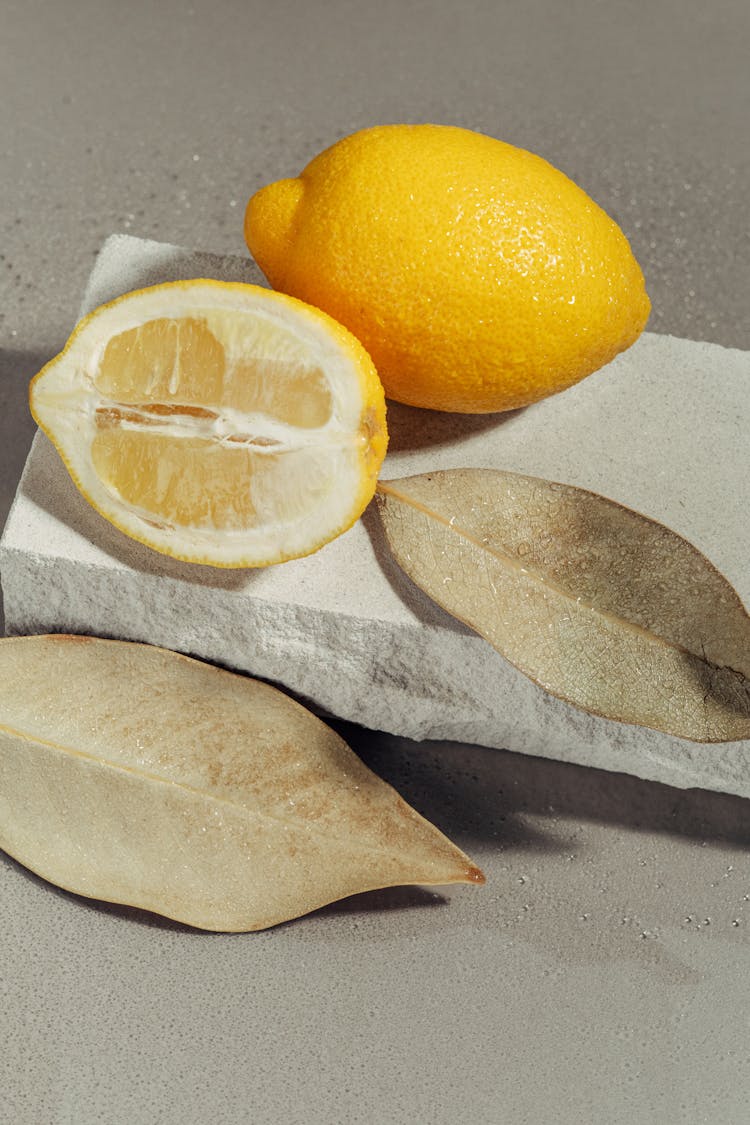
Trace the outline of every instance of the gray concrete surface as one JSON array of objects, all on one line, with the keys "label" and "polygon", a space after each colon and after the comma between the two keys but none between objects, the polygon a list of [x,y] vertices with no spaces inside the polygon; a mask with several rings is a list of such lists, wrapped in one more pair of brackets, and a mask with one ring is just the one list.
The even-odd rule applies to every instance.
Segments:
[{"label": "gray concrete surface", "polygon": [[[289,1123],[638,1123],[742,1125],[750,1119],[749,1034],[750,820],[747,801],[452,743],[416,744],[351,728],[344,731],[364,758],[486,868],[488,885],[438,895],[413,889],[363,896],[262,935],[212,936],[55,891],[5,857],[0,860],[0,1094],[3,1118],[22,1125],[164,1122]],[[219,252],[242,253],[241,215],[245,199],[262,182],[297,171],[318,149],[357,127],[383,121],[441,121],[471,126],[539,152],[575,178],[622,224],[643,266],[654,306],[649,330],[749,349],[747,208],[748,8],[742,0],[629,2],[415,2],[208,3],[4,2],[0,43],[0,522],[4,521],[33,432],[24,401],[27,379],[62,345],[73,323],[94,255],[106,234],[119,230]]]}]

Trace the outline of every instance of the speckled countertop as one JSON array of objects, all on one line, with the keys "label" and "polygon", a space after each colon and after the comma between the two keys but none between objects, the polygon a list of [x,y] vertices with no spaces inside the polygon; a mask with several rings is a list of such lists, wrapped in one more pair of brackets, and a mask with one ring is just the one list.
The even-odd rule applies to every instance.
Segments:
[{"label": "speckled countertop", "polygon": [[[750,1008],[750,815],[746,801],[457,744],[414,744],[346,727],[344,733],[367,762],[483,865],[490,879],[484,889],[454,888],[442,895],[411,888],[365,895],[263,934],[214,936],[56,891],[0,854],[0,1100],[3,1120],[19,1125],[182,1123],[435,1123],[565,1125],[578,1122],[743,1125],[750,1119],[747,1012]],[[210,3],[5,0],[0,41],[0,295],[0,524],[6,515],[33,432],[25,401],[27,379],[60,348],[73,324],[93,258],[106,235],[116,230],[220,252],[244,253],[240,220],[246,198],[260,183],[297,172],[317,150],[356,128],[384,121],[437,121],[470,126],[541,153],[576,180],[622,224],[644,269],[654,307],[649,330],[750,349],[747,198],[750,9],[740,0],[657,0],[649,5],[580,0],[571,3],[421,0]]]}]

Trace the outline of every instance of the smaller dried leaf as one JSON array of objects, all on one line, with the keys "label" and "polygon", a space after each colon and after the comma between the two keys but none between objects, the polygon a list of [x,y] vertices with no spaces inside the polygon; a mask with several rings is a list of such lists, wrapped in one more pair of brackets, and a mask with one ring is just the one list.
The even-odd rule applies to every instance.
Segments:
[{"label": "smaller dried leaf", "polygon": [[750,738],[750,618],[734,588],[695,547],[664,526],[590,491],[514,473],[482,469],[454,469],[384,482],[378,485],[379,511],[394,558],[411,579],[447,611],[479,632],[512,664],[552,694],[594,714],[642,725],[702,743]]},{"label": "smaller dried leaf", "polygon": [[484,882],[482,874],[467,857],[365,766],[334,731],[274,687],[153,646],[56,634],[0,640],[0,846],[27,867],[57,885],[86,896],[141,907],[200,928],[227,931],[256,930],[287,920],[353,893],[392,885]]}]

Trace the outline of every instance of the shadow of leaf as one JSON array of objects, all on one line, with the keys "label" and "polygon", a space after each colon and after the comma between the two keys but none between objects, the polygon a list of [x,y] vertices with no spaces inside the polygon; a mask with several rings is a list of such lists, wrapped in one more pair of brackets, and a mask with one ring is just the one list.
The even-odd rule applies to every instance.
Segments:
[{"label": "shadow of leaf", "polygon": [[395,886],[355,894],[321,908],[313,913],[317,915],[339,915],[408,910],[418,908],[444,906],[448,900],[442,895],[419,886]]}]

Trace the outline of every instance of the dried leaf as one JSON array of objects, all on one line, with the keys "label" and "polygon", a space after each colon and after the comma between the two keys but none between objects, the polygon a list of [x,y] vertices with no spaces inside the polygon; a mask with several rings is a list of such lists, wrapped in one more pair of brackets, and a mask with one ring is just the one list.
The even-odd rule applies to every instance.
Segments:
[{"label": "dried leaf", "polygon": [[378,487],[379,509],[392,554],[411,579],[446,610],[481,634],[512,664],[552,694],[594,714],[650,727],[695,741],[713,742],[750,738],[750,618],[733,588],[696,548],[665,527],[608,499],[582,489],[508,472],[479,469],[456,469],[383,482]]},{"label": "dried leaf", "polygon": [[164,650],[140,644],[67,636],[8,638],[0,641],[0,846],[29,868],[57,885],[87,896],[138,906],[203,929],[230,931],[260,929],[297,916],[357,891],[410,883],[483,882],[483,876],[467,857],[364,766],[335,732],[273,687]]}]

